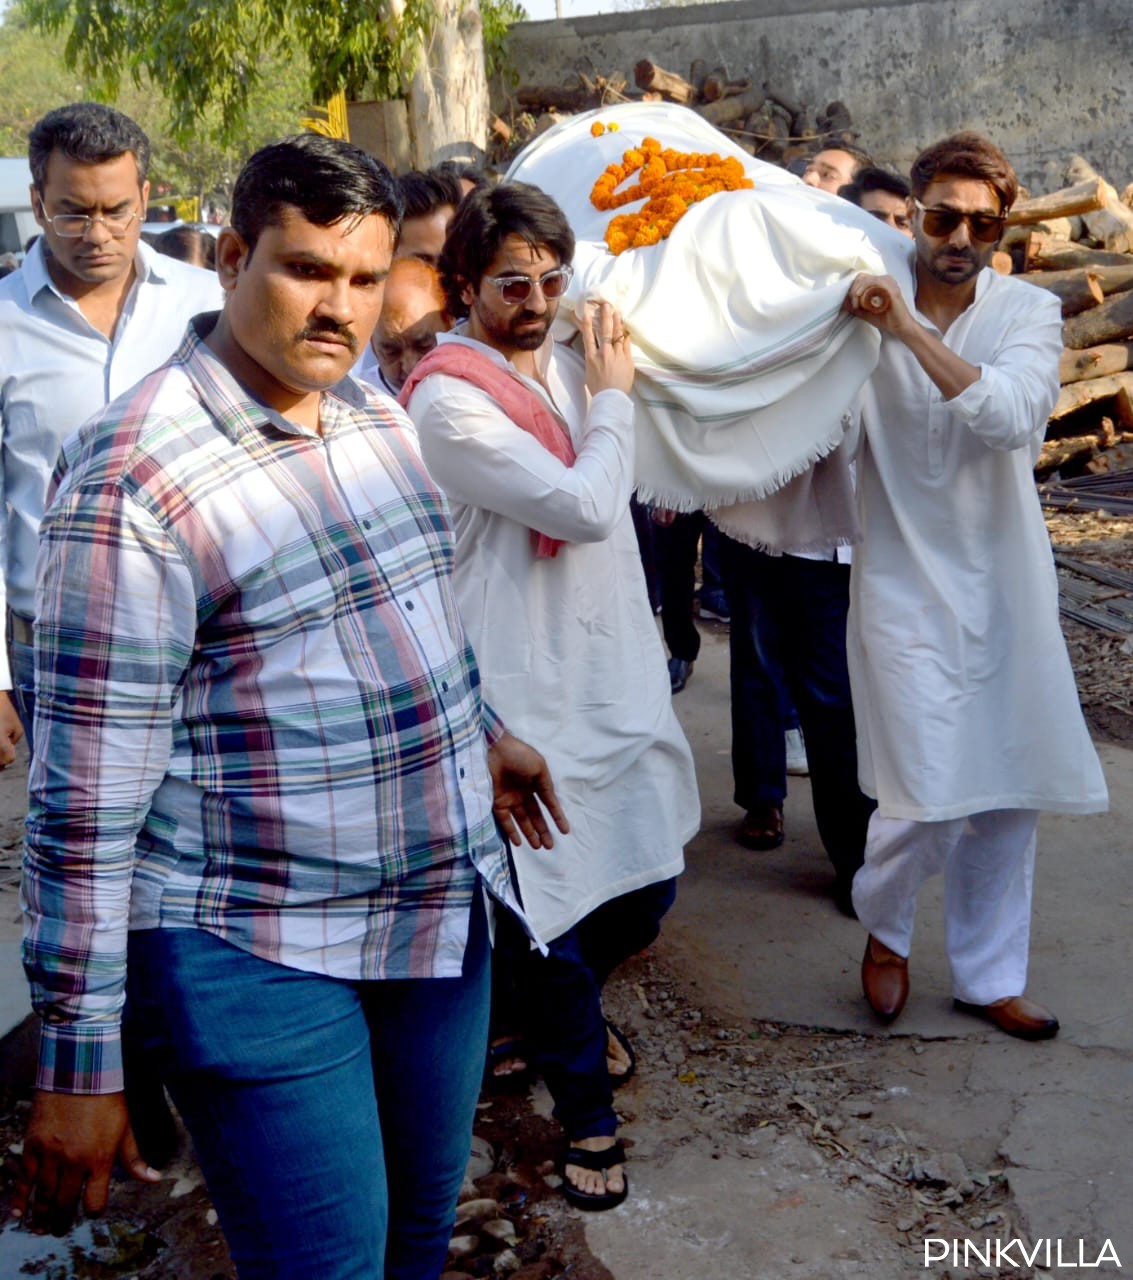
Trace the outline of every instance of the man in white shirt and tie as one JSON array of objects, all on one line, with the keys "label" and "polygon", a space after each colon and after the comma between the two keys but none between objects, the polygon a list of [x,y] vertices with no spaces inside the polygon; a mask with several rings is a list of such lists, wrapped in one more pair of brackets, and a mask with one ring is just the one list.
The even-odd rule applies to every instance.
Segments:
[{"label": "man in white shirt and tie", "polygon": [[78,102],[52,110],[34,126],[29,139],[33,210],[42,232],[18,271],[0,281],[0,604],[7,616],[8,645],[0,653],[0,768],[14,762],[16,742],[31,729],[34,708],[33,609],[38,532],[48,485],[63,439],[173,354],[192,315],[220,307],[222,295],[215,275],[155,253],[139,241],[148,199],[149,140],[135,122],[104,104]]}]

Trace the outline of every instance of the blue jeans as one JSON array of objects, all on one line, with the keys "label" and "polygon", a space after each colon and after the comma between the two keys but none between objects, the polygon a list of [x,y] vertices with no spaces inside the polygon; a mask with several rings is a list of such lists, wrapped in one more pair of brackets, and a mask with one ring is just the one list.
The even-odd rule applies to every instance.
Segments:
[{"label": "blue jeans", "polygon": [[7,632],[8,655],[13,687],[10,694],[14,707],[23,727],[29,755],[33,753],[33,729],[35,702],[34,683],[35,678],[34,647],[12,639],[10,623]]},{"label": "blue jeans", "polygon": [[868,823],[875,804],[860,791],[857,774],[856,734],[846,656],[846,631],[849,597],[849,566],[831,561],[768,555],[721,535],[722,564],[732,616],[730,625],[732,756],[736,803],[745,809],[782,803],[786,793],[786,764],[778,680],[783,677],[797,711],[805,739],[815,816],[821,839],[840,882],[847,888],[863,860]]},{"label": "blue jeans", "polygon": [[486,1047],[489,979],[485,916],[477,894],[461,978],[354,982],[306,973],[258,958],[199,929],[158,929],[134,932],[129,939],[128,1018],[153,1055],[190,1133],[241,1280],[436,1280],[444,1265],[459,1191],[469,1156],[472,1124]]}]

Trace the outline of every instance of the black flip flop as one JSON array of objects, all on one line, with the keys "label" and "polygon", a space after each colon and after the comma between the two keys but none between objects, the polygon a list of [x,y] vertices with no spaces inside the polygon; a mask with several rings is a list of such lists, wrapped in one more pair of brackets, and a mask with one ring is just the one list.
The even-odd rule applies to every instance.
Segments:
[{"label": "black flip flop", "polygon": [[569,1148],[564,1163],[562,1189],[564,1196],[570,1204],[587,1211],[600,1211],[614,1208],[624,1202],[628,1194],[629,1186],[628,1180],[623,1171],[623,1187],[621,1191],[590,1194],[581,1191],[570,1182],[565,1173],[565,1164],[571,1164],[592,1171],[604,1171],[616,1165],[625,1163],[626,1157],[624,1146],[620,1141],[609,1148],[599,1151],[591,1151],[575,1147]]},{"label": "black flip flop", "polygon": [[627,1070],[620,1074],[608,1073],[612,1088],[620,1087],[629,1081],[635,1073],[637,1062],[636,1054],[629,1039],[620,1028],[607,1020],[606,1025],[608,1033],[612,1036],[623,1049],[627,1055],[629,1064]]},{"label": "black flip flop", "polygon": [[[482,1085],[486,1091],[499,1094],[525,1091],[531,1085],[535,1074],[531,1059],[531,1050],[525,1038],[517,1035],[508,1037],[497,1044],[488,1047]],[[510,1058],[522,1058],[527,1065],[521,1070],[503,1074],[496,1074],[495,1067]]]}]

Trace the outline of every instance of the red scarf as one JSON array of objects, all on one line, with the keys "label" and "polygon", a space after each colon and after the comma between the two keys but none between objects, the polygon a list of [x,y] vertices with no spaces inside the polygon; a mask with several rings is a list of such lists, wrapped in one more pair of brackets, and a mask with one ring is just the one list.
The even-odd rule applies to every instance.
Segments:
[{"label": "red scarf", "polygon": [[[406,407],[413,392],[423,379],[438,372],[466,380],[489,395],[513,423],[530,434],[566,467],[574,466],[576,455],[566,424],[510,367],[504,368],[486,354],[462,343],[441,343],[422,358],[409,376],[398,397],[401,406]],[[555,557],[563,541],[532,529],[532,534],[536,558]]]}]

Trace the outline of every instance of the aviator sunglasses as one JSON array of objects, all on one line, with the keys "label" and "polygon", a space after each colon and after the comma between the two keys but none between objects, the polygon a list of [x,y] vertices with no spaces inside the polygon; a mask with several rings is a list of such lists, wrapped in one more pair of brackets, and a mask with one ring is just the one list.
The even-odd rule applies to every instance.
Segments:
[{"label": "aviator sunglasses", "polygon": [[915,199],[916,208],[923,214],[922,227],[929,236],[941,238],[950,236],[962,221],[966,222],[972,238],[985,243],[992,243],[1001,236],[1007,216],[1005,213],[996,215],[964,212],[945,208],[928,208]]},{"label": "aviator sunglasses", "polygon": [[554,300],[560,297],[566,290],[573,276],[573,269],[568,264],[549,271],[536,280],[522,274],[493,276],[484,276],[485,280],[497,289],[503,302],[511,307],[521,305],[527,301],[534,287],[538,285],[545,299]]}]

